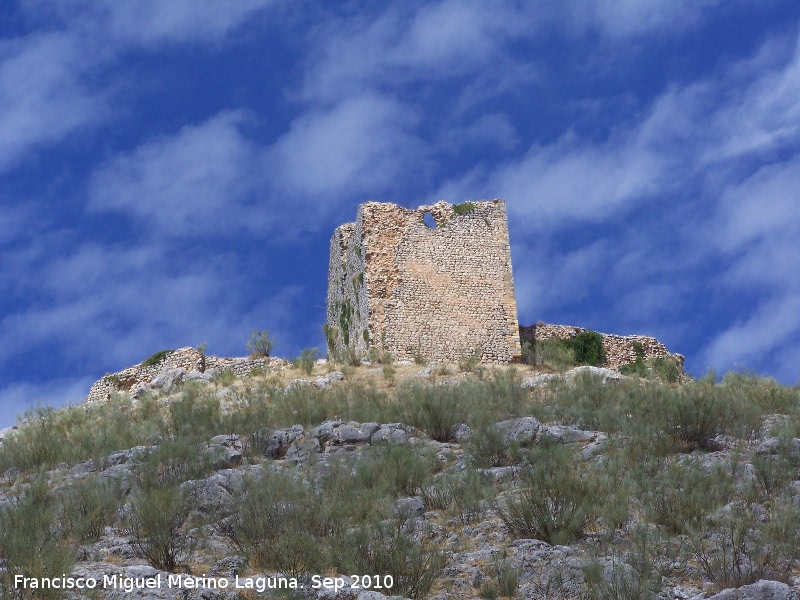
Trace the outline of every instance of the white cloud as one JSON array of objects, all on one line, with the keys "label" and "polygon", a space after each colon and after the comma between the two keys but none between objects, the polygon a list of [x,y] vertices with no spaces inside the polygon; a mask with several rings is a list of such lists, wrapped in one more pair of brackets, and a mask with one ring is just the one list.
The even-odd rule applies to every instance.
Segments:
[{"label": "white cloud", "polygon": [[732,261],[719,278],[719,283],[727,288],[733,303],[738,295],[757,298],[751,312],[716,335],[705,351],[705,358],[709,364],[730,366],[737,364],[770,363],[773,372],[780,372],[785,379],[794,380],[800,375],[797,365],[790,360],[800,332],[800,255],[797,248],[800,237],[800,155],[787,161],[763,167],[749,177],[726,188],[720,199],[716,216],[720,226],[710,242]]},{"label": "white cloud", "polygon": [[655,33],[673,34],[693,27],[700,23],[706,12],[723,2],[719,0],[606,0],[602,2],[596,2],[592,0],[580,0],[567,3],[558,2],[556,6],[566,19],[566,24],[577,34],[583,34],[588,30],[598,31],[609,38],[625,38]]},{"label": "white cloud", "polygon": [[611,0],[604,2],[585,0],[567,3],[560,1],[525,3],[502,1],[490,3],[466,3],[455,0],[441,0],[437,2],[392,5],[374,14],[362,14],[319,27],[310,41],[315,47],[305,81],[304,92],[308,98],[331,100],[372,89],[394,87],[414,81],[441,81],[467,75],[480,80],[481,87],[490,86],[496,95],[499,85],[507,88],[509,73],[515,87],[539,77],[536,69],[531,70],[529,53],[522,59],[511,50],[516,41],[534,42],[554,34],[571,39],[595,38],[600,34],[600,44],[594,39],[592,57],[607,41],[613,44],[648,35],[673,36],[700,24],[711,9],[720,4],[720,0]]},{"label": "white cloud", "polygon": [[651,149],[637,144],[634,135],[600,144],[588,143],[568,134],[554,145],[545,147],[534,145],[522,158],[505,162],[489,173],[474,172],[459,180],[446,183],[435,196],[444,198],[499,197],[507,199],[510,218],[533,230],[541,231],[568,221],[602,222],[611,218],[625,205],[640,200],[662,183],[666,160]]},{"label": "white cloud", "polygon": [[730,185],[723,193],[719,202],[719,216],[722,220],[723,229],[715,238],[721,248],[733,250],[754,241],[774,241],[777,235],[788,240],[800,235],[800,154],[785,162],[765,166],[745,180]]},{"label": "white cloud", "polygon": [[56,17],[64,27],[75,30],[84,35],[116,44],[150,46],[162,43],[175,43],[217,41],[244,24],[250,22],[266,7],[272,4],[274,0],[239,0],[232,2],[221,3],[215,0],[138,0],[134,2],[117,2],[113,0],[27,0],[23,5],[30,18],[37,20]]},{"label": "white cloud", "polygon": [[475,74],[485,69],[484,77],[502,76],[515,61],[510,60],[505,47],[513,39],[530,35],[538,26],[537,20],[528,18],[509,3],[472,4],[448,0],[428,4],[417,10],[410,6],[393,5],[371,18],[362,16],[317,29],[311,41],[316,48],[312,55],[312,63],[307,71],[304,90],[307,97],[317,99],[335,99],[387,86],[393,87],[413,81],[434,81]]},{"label": "white cloud", "polygon": [[797,356],[796,342],[800,329],[800,295],[797,290],[768,299],[760,303],[756,310],[745,318],[733,324],[716,336],[707,347],[703,355],[708,365],[724,368],[753,366],[764,367],[784,381],[793,382],[800,380],[800,370],[795,360]]},{"label": "white cloud", "polygon": [[[0,172],[16,167],[32,150],[57,143],[83,128],[95,127],[117,112],[109,100],[118,96],[119,73],[108,78],[109,66],[115,64],[122,52],[132,49],[152,50],[163,44],[176,44],[193,42],[220,43],[233,31],[252,20],[272,0],[239,0],[233,3],[221,3],[214,0],[178,0],[167,2],[152,0],[129,2],[74,0],[49,1],[30,0],[22,6],[29,20],[42,26],[39,32],[0,42]],[[55,15],[58,27],[51,22]]]},{"label": "white cloud", "polygon": [[421,160],[423,152],[412,131],[415,121],[414,115],[398,103],[383,97],[371,94],[349,98],[326,110],[313,110],[296,119],[289,130],[267,153],[268,170],[277,175],[276,186],[300,197],[323,197],[328,201],[337,199],[341,194],[375,193],[386,188],[411,165]]},{"label": "white cloud", "polygon": [[237,231],[242,228],[256,229],[264,224],[265,212],[257,210],[249,200],[264,179],[260,168],[258,147],[243,136],[239,129],[244,118],[241,113],[225,111],[198,125],[188,125],[172,136],[163,136],[145,143],[132,151],[118,155],[94,173],[90,182],[88,209],[94,211],[121,211],[142,220],[156,231],[169,235],[194,235],[198,233]]},{"label": "white cloud", "polygon": [[115,211],[125,213],[146,224],[155,233],[171,236],[190,236],[198,233],[229,234],[245,231],[262,233],[280,226],[284,234],[311,227],[312,223],[297,221],[298,213],[313,209],[318,223],[343,200],[384,190],[424,158],[424,150],[413,134],[414,117],[397,103],[376,95],[366,95],[348,99],[326,110],[316,109],[300,115],[274,144],[264,146],[251,141],[240,131],[245,119],[241,113],[225,111],[200,124],[186,126],[172,136],[162,136],[114,157],[94,172],[89,185],[89,210],[97,212]]},{"label": "white cloud", "polygon": [[[297,342],[297,327],[292,318],[299,317],[292,309],[304,292],[295,285],[269,286],[256,291],[255,286],[232,258],[203,248],[193,248],[190,254],[176,252],[176,247],[150,241],[144,246],[84,244],[70,250],[67,243],[48,249],[58,257],[47,261],[32,260],[25,263],[27,303],[12,310],[0,320],[0,360],[9,360],[43,348],[56,348],[62,355],[62,366],[81,373],[122,369],[163,348],[209,343],[209,352],[231,355],[243,354],[248,332],[254,328],[270,328],[288,348]],[[2,270],[0,275],[4,280],[10,271]]]},{"label": "white cloud", "polygon": [[56,142],[80,128],[96,123],[107,115],[103,96],[88,89],[81,80],[84,73],[84,47],[73,35],[55,34],[34,35],[0,45],[0,171],[14,167],[31,149]]}]

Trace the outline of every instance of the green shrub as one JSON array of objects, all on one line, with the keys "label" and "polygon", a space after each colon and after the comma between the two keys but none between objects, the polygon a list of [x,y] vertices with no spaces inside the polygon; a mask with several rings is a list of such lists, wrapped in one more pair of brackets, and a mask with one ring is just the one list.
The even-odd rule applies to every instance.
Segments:
[{"label": "green shrub", "polygon": [[482,348],[477,347],[470,352],[462,351],[462,355],[458,362],[458,367],[460,371],[469,373],[474,371],[480,362],[482,355]]},{"label": "green shrub", "polygon": [[363,487],[394,497],[416,495],[427,483],[438,468],[435,453],[430,450],[412,447],[407,444],[391,444],[387,443],[371,448],[363,453],[362,457],[355,465],[356,478]]},{"label": "green shrub", "polygon": [[622,557],[614,556],[612,564],[605,568],[603,564],[595,561],[584,567],[584,575],[587,587],[586,600],[649,600],[656,597],[661,588],[659,576],[652,573],[642,572],[633,568],[621,559]]},{"label": "green shrub", "polygon": [[476,205],[472,202],[467,202],[452,205],[453,214],[459,216],[468,214],[472,212],[476,209]]},{"label": "green shrub", "polygon": [[529,356],[533,355],[529,364],[539,367],[544,367],[559,372],[564,371],[572,367],[576,364],[575,354],[569,340],[553,339],[542,339],[534,341],[532,348],[529,352]]},{"label": "green shrub", "polygon": [[390,353],[376,346],[371,346],[367,355],[367,360],[374,364],[382,364],[380,365],[390,366],[394,364],[395,360],[394,356]]},{"label": "green shrub", "polygon": [[760,415],[772,413],[791,415],[797,415],[800,410],[800,386],[783,386],[772,378],[758,376],[754,374],[730,371],[725,374],[720,384],[728,396],[736,398],[753,406],[757,406]]},{"label": "green shrub", "polygon": [[292,361],[293,367],[299,369],[307,375],[311,375],[316,361],[319,357],[319,350],[314,346],[313,348],[307,348],[302,350],[300,356]]},{"label": "green shrub", "polygon": [[[479,383],[470,382],[459,386],[464,397],[463,401],[468,405],[490,411],[492,422],[522,416],[528,401],[528,391],[521,386],[521,380],[515,367],[509,367],[508,369],[495,371],[492,377],[484,379]],[[476,422],[474,418],[471,422]]]},{"label": "green shrub", "polygon": [[721,468],[713,468],[708,473],[699,460],[694,459],[670,463],[663,467],[652,480],[641,481],[642,489],[639,495],[645,502],[645,512],[649,520],[663,526],[671,533],[685,534],[698,529],[712,512],[733,499],[735,490],[733,478],[730,472]]},{"label": "green shrub", "polygon": [[759,517],[757,506],[741,502],[711,519],[703,529],[689,536],[688,545],[705,576],[719,588],[738,587],[764,579],[788,581],[790,573],[800,565],[800,559],[796,550],[800,541],[800,508],[789,500],[775,506],[769,519],[765,524]]},{"label": "green shrub", "polygon": [[121,495],[118,483],[114,481],[107,481],[97,477],[93,477],[84,480],[80,480],[74,483],[61,492],[61,515],[67,529],[68,537],[76,544],[82,544],[95,541],[104,533],[105,527],[113,524],[116,520],[121,503]]},{"label": "green shrub", "polygon": [[396,370],[392,365],[387,364],[382,367],[382,374],[384,378],[388,385],[394,385],[395,381]]},{"label": "green shrub", "polygon": [[215,454],[190,439],[180,439],[173,441],[165,441],[156,447],[149,450],[139,463],[134,466],[134,475],[140,487],[147,488],[156,487],[160,485],[176,485],[192,479],[200,479],[205,477],[214,470]]},{"label": "green shrub", "polygon": [[533,448],[529,455],[529,463],[521,473],[522,489],[515,493],[511,493],[495,505],[499,515],[513,536],[520,538],[535,538],[551,544],[566,544],[579,538],[593,518],[595,495],[591,485],[581,476],[573,462],[571,452],[563,446]]},{"label": "green shrub", "polygon": [[676,383],[680,381],[683,372],[678,359],[673,356],[659,357],[651,358],[646,361],[646,365],[658,379],[668,383]]},{"label": "green shrub", "polygon": [[471,464],[480,468],[497,467],[514,465],[521,460],[522,456],[518,443],[506,441],[503,432],[490,425],[470,435],[466,442],[466,452]]},{"label": "green shrub", "polygon": [[51,407],[37,407],[26,412],[25,422],[15,434],[6,438],[0,448],[0,473],[14,466],[26,472],[53,467],[61,463],[72,464],[90,459],[101,461],[110,453],[146,443],[148,438],[164,428],[162,415],[152,398],[143,397],[135,407],[127,396],[115,395],[109,402],[93,405],[83,405],[57,410]]},{"label": "green shrub", "polygon": [[126,516],[125,530],[137,554],[155,568],[172,572],[189,556],[191,549],[190,539],[183,530],[192,508],[189,495],[177,486],[163,485],[140,488],[133,497],[129,510]]},{"label": "green shrub", "polygon": [[188,385],[183,391],[180,400],[174,401],[169,405],[169,433],[175,438],[185,438],[194,440],[198,442],[207,440],[220,432],[220,428],[223,422],[221,413],[220,400],[215,396],[200,396],[201,385]]},{"label": "green shrub", "polygon": [[63,574],[71,572],[76,559],[76,551],[65,539],[65,532],[56,514],[56,502],[52,493],[47,488],[46,478],[41,477],[20,496],[0,506],[0,553],[5,567],[0,570],[0,584],[6,591],[8,597],[21,598],[55,598],[64,595],[60,590],[40,589],[35,590],[23,589],[17,591],[18,595],[13,595],[14,577],[17,573],[28,577],[59,577]]},{"label": "green shrub", "polygon": [[427,361],[423,353],[422,354],[421,344],[418,344],[417,348],[413,352],[414,363],[418,365],[426,365]]},{"label": "green shrub", "polygon": [[235,494],[232,502],[230,514],[218,521],[217,528],[247,559],[250,565],[257,569],[276,569],[290,576],[296,576],[324,566],[320,539],[329,533],[320,509],[322,499],[318,494],[309,493],[302,481],[289,474],[266,470],[261,477],[245,479],[242,489]]},{"label": "green shrub", "polygon": [[643,378],[647,377],[648,372],[647,367],[641,357],[637,357],[634,362],[620,366],[619,370],[623,375],[630,376],[637,376]]},{"label": "green shrub", "polygon": [[728,409],[718,397],[718,391],[705,386],[698,388],[689,388],[667,395],[669,402],[666,408],[667,427],[676,441],[680,452],[690,452],[699,448],[714,449],[714,438],[723,431]]},{"label": "green shrub", "polygon": [[247,349],[254,357],[269,357],[275,343],[275,340],[269,339],[269,330],[252,330],[249,341],[247,344]]},{"label": "green shrub", "polygon": [[155,353],[149,357],[144,361],[141,364],[142,367],[148,367],[157,365],[161,363],[168,356],[176,350],[167,349],[166,350],[162,350]]},{"label": "green shrub", "polygon": [[598,495],[596,510],[606,527],[612,530],[624,527],[627,523],[630,516],[630,505],[635,493],[634,486],[628,472],[629,465],[625,464],[622,454],[611,449],[605,455],[603,461],[598,463],[590,473],[590,480]]},{"label": "green shrub", "polygon": [[768,497],[778,496],[789,483],[800,478],[800,456],[796,451],[792,452],[791,438],[781,438],[776,455],[772,456],[754,455],[752,463],[757,480]]},{"label": "green shrub", "polygon": [[508,560],[505,551],[501,554],[495,555],[489,573],[491,579],[484,581],[481,587],[480,594],[481,598],[490,599],[495,599],[500,597],[513,598],[519,586],[519,580],[517,572],[512,563]]},{"label": "green shrub", "polygon": [[445,472],[436,477],[428,484],[421,488],[421,493],[426,506],[429,510],[445,510],[451,515],[457,517],[462,524],[467,525],[473,522],[483,514],[486,502],[492,500],[493,490],[490,484],[475,469],[469,469],[461,473]]},{"label": "green shrub", "polygon": [[424,526],[421,520],[407,522],[401,517],[389,521],[377,522],[362,525],[356,530],[344,537],[337,553],[339,571],[349,573],[377,573],[390,575],[395,579],[391,593],[420,600],[426,598],[435,580],[439,577],[447,562],[446,554],[441,548],[425,540],[424,532],[415,534],[411,525]]},{"label": "green shrub", "polygon": [[403,422],[410,424],[421,429],[437,442],[450,442],[455,441],[455,435],[459,425],[466,421],[471,407],[466,400],[465,395],[458,390],[459,386],[432,386],[416,383],[402,386],[398,390],[398,401],[401,405]]},{"label": "green shrub", "polygon": [[573,350],[576,364],[584,364],[598,366],[604,364],[606,360],[606,356],[601,333],[589,330],[578,332],[571,340],[570,344]]}]

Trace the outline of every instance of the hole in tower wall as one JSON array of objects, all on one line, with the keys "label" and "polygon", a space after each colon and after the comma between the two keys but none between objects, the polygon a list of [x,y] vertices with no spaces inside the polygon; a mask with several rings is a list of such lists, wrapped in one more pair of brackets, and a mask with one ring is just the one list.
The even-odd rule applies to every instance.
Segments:
[{"label": "hole in tower wall", "polygon": [[423,220],[426,226],[432,229],[436,229],[437,225],[435,220],[433,216],[430,212],[424,212]]}]

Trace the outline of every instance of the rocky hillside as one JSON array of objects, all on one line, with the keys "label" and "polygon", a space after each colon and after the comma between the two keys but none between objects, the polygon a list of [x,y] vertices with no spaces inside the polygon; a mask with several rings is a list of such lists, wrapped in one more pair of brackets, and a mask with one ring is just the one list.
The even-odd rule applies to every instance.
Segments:
[{"label": "rocky hillside", "polygon": [[297,597],[373,600],[384,598],[716,598],[797,599],[800,583],[800,389],[741,373],[680,383],[669,363],[655,361],[634,376],[585,365],[559,374],[551,365],[485,368],[467,359],[459,365],[392,363],[390,357],[372,357],[384,361],[354,367],[265,361],[247,373],[212,369],[200,372],[162,362],[147,377],[103,398],[64,410],[39,409],[13,430],[3,431],[0,451],[0,580],[5,598],[208,598]]}]

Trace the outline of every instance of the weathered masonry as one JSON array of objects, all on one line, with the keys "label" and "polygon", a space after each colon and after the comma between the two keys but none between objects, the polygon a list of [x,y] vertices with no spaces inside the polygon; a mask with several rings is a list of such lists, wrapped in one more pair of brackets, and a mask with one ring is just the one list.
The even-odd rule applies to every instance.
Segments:
[{"label": "weathered masonry", "polygon": [[331,240],[326,331],[329,351],[336,355],[366,355],[371,347],[388,351],[401,361],[420,355],[429,360],[454,361],[478,351],[483,362],[509,362],[521,356],[505,203],[502,199],[453,205],[442,201],[415,209],[408,209],[389,203],[368,202],[359,206],[355,222],[342,225],[336,229]]}]

